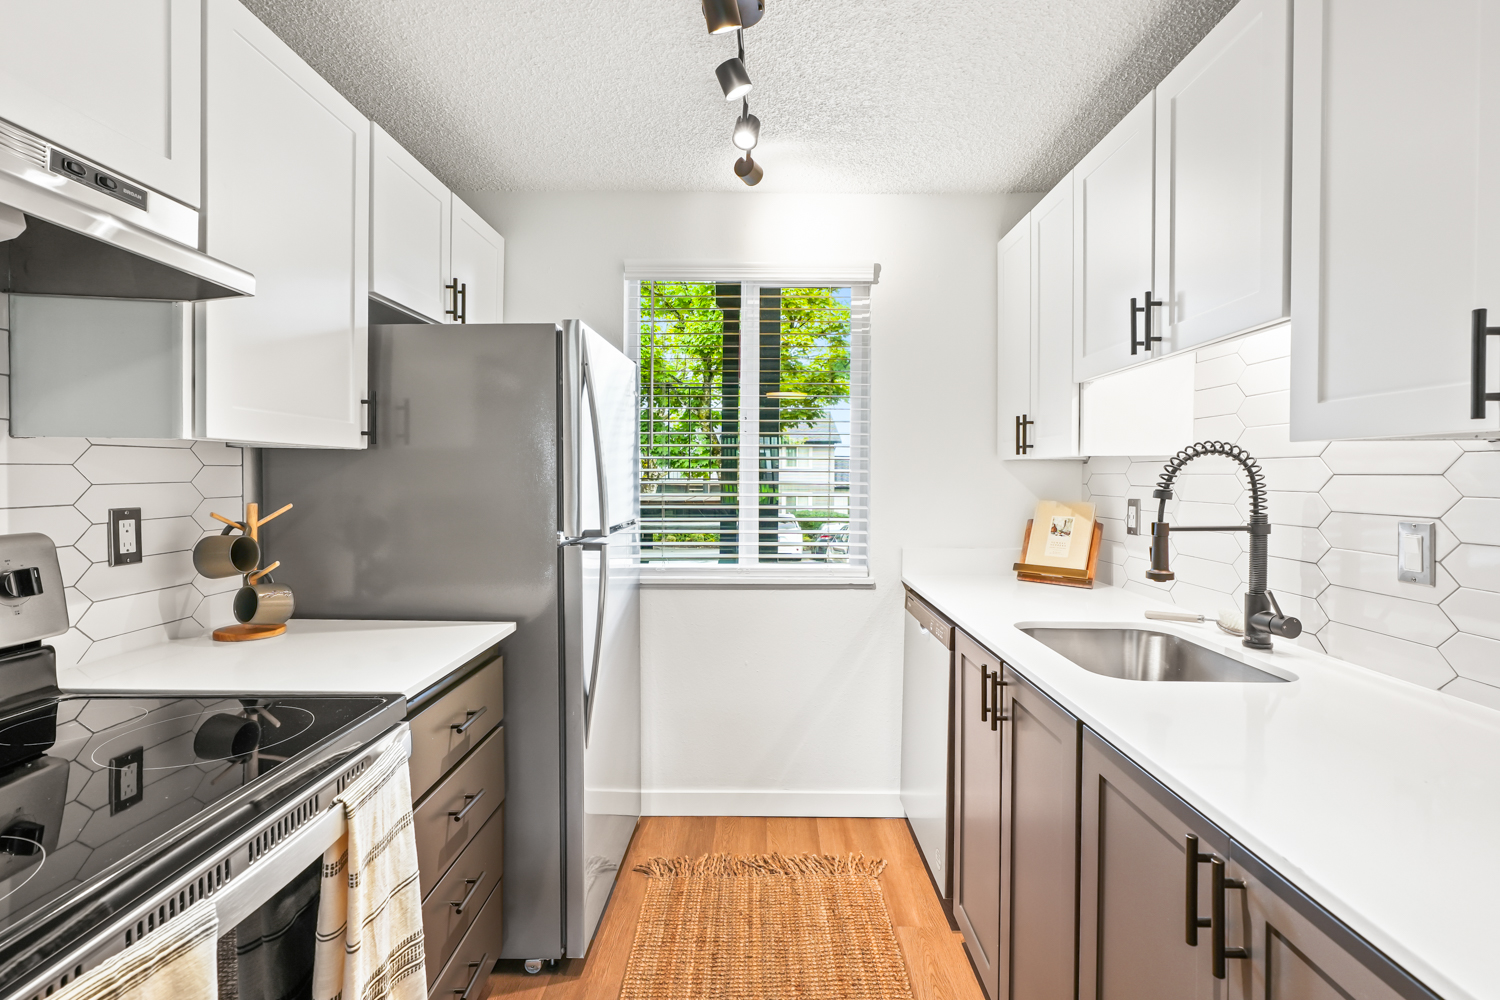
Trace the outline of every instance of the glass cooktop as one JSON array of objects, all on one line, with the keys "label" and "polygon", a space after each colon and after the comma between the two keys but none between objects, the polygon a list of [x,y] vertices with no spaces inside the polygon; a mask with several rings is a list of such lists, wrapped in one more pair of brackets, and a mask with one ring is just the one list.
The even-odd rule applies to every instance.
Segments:
[{"label": "glass cooktop", "polygon": [[102,696],[63,695],[19,709],[0,709],[0,993],[28,968],[45,932],[48,950],[64,944],[54,932],[67,928],[64,938],[89,932],[90,922],[77,914],[97,910],[101,919],[183,869],[194,857],[183,857],[183,846],[205,837],[191,820],[306,751],[341,733],[351,745],[369,741],[401,718],[400,699],[374,696],[261,698]]}]

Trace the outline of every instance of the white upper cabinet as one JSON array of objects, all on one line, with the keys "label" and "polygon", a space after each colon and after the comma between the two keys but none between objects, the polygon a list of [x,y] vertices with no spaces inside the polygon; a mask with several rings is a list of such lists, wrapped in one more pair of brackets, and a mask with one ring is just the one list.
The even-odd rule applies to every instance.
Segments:
[{"label": "white upper cabinet", "polygon": [[255,273],[258,288],[255,297],[204,303],[197,332],[198,435],[208,438],[258,444],[361,448],[367,365],[370,143],[369,122],[236,0],[206,0],[205,119],[206,252]]},{"label": "white upper cabinet", "polygon": [[458,301],[460,321],[470,323],[499,323],[503,321],[503,294],[504,242],[500,234],[458,197],[452,197],[452,274],[459,292]]},{"label": "white upper cabinet", "polygon": [[1041,458],[1078,456],[1078,387],[1073,378],[1074,255],[1073,174],[1069,174],[1031,210],[1030,221],[1033,287],[1032,291],[1031,398],[1032,418],[1031,456]]},{"label": "white upper cabinet", "polygon": [[[1085,381],[1154,356],[1144,340],[1149,323],[1152,335],[1159,335],[1159,307],[1151,311],[1144,300],[1153,287],[1154,93],[1148,94],[1076,167],[1073,175],[1074,273],[1074,380]],[[1138,347],[1132,352],[1132,298],[1141,312],[1135,314]]]},{"label": "white upper cabinet", "polygon": [[1024,456],[1030,449],[1032,390],[1032,278],[1031,225],[1029,216],[1019,221],[1001,240],[998,246],[998,333],[999,395],[997,439],[1001,455],[1008,457]]},{"label": "white upper cabinet", "polygon": [[65,5],[31,0],[0,0],[0,117],[73,152],[195,208],[200,205],[201,131],[201,0],[76,0]]},{"label": "white upper cabinet", "polygon": [[1158,311],[1165,352],[1185,349],[1283,319],[1287,311],[1288,230],[1287,221],[1287,181],[1290,147],[1288,111],[1289,61],[1288,0],[1242,0],[1156,88],[1155,293],[1164,304]]},{"label": "white upper cabinet", "polygon": [[[1294,8],[1291,435],[1297,439],[1493,435],[1500,427],[1500,404],[1489,403],[1481,420],[1470,418],[1473,309],[1488,308],[1491,325],[1500,325],[1500,0],[1418,4],[1407,0],[1296,0]],[[1493,364],[1484,389],[1500,392]]]},{"label": "white upper cabinet", "polygon": [[371,295],[432,322],[440,322],[451,305],[447,284],[451,277],[452,227],[452,195],[446,187],[377,124],[371,123],[371,204],[370,225]]}]

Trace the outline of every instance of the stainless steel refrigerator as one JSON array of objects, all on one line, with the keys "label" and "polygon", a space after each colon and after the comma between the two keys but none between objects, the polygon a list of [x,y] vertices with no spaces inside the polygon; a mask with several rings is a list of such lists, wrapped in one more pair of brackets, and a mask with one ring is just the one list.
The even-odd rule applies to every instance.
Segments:
[{"label": "stainless steel refrigerator", "polygon": [[514,620],[519,628],[504,644],[506,760],[503,958],[536,959],[583,956],[597,926],[640,811],[640,731],[636,365],[579,321],[560,324],[375,326],[370,331],[374,430],[367,451],[265,450],[262,459],[263,502],[296,506],[264,530],[267,559],[283,561],[274,577],[294,590],[298,618]]}]

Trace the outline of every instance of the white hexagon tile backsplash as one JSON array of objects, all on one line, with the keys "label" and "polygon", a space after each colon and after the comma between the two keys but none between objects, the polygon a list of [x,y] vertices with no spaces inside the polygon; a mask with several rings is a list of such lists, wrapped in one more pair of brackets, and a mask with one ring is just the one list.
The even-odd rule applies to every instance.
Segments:
[{"label": "white hexagon tile backsplash", "polygon": [[[1289,336],[1284,326],[1199,350],[1196,364],[1195,437],[1238,443],[1260,460],[1269,488],[1270,541],[1269,578],[1283,608],[1304,622],[1303,644],[1474,701],[1500,708],[1500,445],[1477,441],[1299,442],[1289,441]],[[1101,581],[1144,592],[1165,593],[1172,601],[1213,618],[1223,609],[1239,607],[1248,575],[1248,541],[1246,535],[1174,534],[1174,583],[1147,582],[1149,537],[1124,534],[1124,501],[1137,497],[1153,519],[1156,505],[1150,498],[1164,457],[1094,458],[1083,465],[1085,498],[1095,502],[1106,533],[1100,568]],[[1186,524],[1239,523],[1248,516],[1248,494],[1242,473],[1228,460],[1199,459],[1180,476],[1169,519]],[[1396,521],[1413,519],[1436,520],[1437,586],[1398,582],[1396,572]]]},{"label": "white hexagon tile backsplash", "polygon": [[[213,509],[234,517],[242,512],[243,484],[242,450],[220,444],[71,438],[11,438],[4,404],[8,399],[7,346],[0,328],[0,533],[40,531],[55,540],[67,593],[71,631],[51,641],[64,665],[124,651],[170,637],[178,637],[234,622],[230,603],[239,579],[209,580],[196,576],[190,551],[198,539],[223,527],[208,516]],[[142,507],[142,562],[110,568],[107,561],[106,513],[114,507]]]}]

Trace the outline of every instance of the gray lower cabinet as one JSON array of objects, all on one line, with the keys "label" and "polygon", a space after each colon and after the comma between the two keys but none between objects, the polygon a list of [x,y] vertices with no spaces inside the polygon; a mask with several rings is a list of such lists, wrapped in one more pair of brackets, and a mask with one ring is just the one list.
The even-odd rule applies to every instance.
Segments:
[{"label": "gray lower cabinet", "polygon": [[991,709],[998,697],[1001,662],[960,631],[955,640],[955,660],[959,689],[956,737],[959,750],[955,826],[954,915],[979,978],[991,1000],[997,998],[1000,947],[1001,851],[1001,805],[1000,801],[1001,741],[998,712]]},{"label": "gray lower cabinet", "polygon": [[[1079,1000],[1194,1000],[1216,996],[1210,963],[1210,931],[1195,928],[1196,946],[1188,943],[1186,846],[1188,834],[1198,837],[1199,852],[1225,856],[1231,843],[1227,835],[1196,813],[1087,729],[1082,740],[1079,923]],[[1196,915],[1209,916],[1209,865],[1197,865]]]},{"label": "gray lower cabinet", "polygon": [[1003,670],[1000,707],[1003,738],[1001,778],[1001,937],[997,1000],[1074,1000],[1076,960],[1078,774],[1080,730],[1078,720],[1006,665]]}]

